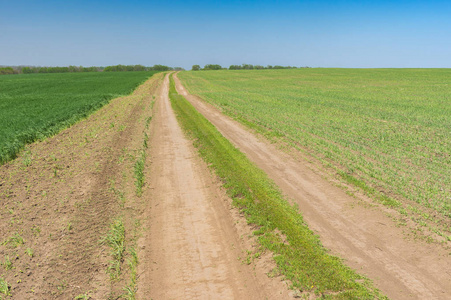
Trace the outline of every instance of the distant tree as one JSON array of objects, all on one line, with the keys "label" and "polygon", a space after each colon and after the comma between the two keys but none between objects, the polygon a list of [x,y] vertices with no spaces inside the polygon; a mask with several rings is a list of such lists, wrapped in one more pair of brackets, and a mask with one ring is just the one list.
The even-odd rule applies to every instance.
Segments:
[{"label": "distant tree", "polygon": [[203,70],[220,70],[223,68],[220,65],[216,64],[208,64],[204,66]]},{"label": "distant tree", "polygon": [[22,73],[24,74],[28,74],[35,73],[35,70],[33,68],[29,67],[25,67],[23,68],[22,69]]},{"label": "distant tree", "polygon": [[249,70],[250,70],[254,69],[253,65],[249,64],[243,64],[242,67],[242,69]]},{"label": "distant tree", "polygon": [[173,70],[178,71],[184,71],[185,69],[181,67],[174,67]]},{"label": "distant tree", "polygon": [[91,66],[93,67],[82,67],[84,68],[80,71],[85,72],[98,72],[100,71],[98,67]]},{"label": "distant tree", "polygon": [[133,71],[145,71],[145,67],[142,65],[136,65],[133,67]]},{"label": "distant tree", "polygon": [[108,66],[103,70],[106,72],[118,72],[127,71],[127,66],[119,64],[119,65]]},{"label": "distant tree", "polygon": [[16,67],[15,72],[18,73],[28,74],[35,73],[52,73],[83,72],[96,72],[101,71],[101,68],[97,67],[92,67],[84,68],[83,66],[79,66],[79,67],[71,65],[72,66],[64,67],[39,67],[29,66],[21,67],[23,66]]},{"label": "distant tree", "polygon": [[[264,69],[266,68],[264,66],[258,65],[247,64],[243,64],[241,65],[231,65],[229,68],[229,70],[247,70],[260,69]],[[267,68],[272,68],[272,66],[268,66]]]},{"label": "distant tree", "polygon": [[11,67],[2,67],[4,68],[0,68],[0,75],[16,74],[18,73]]},{"label": "distant tree", "polygon": [[152,70],[157,71],[169,71],[170,69],[170,67],[162,65],[154,65],[152,68]]},{"label": "distant tree", "polygon": [[196,71],[200,70],[200,65],[193,65],[192,67],[192,71]]}]

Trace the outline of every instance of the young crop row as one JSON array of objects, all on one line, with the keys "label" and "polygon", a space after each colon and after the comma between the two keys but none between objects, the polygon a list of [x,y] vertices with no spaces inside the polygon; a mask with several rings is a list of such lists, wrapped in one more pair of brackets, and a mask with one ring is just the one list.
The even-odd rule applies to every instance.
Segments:
[{"label": "young crop row", "polygon": [[445,218],[451,218],[451,100],[450,69],[298,69],[290,70],[184,72],[178,74],[190,92],[221,108],[225,113],[269,136],[283,137],[288,142],[332,168],[345,180],[364,190],[391,207],[401,207],[407,199],[438,212]]},{"label": "young crop row", "polygon": [[6,75],[0,77],[0,165],[15,157],[18,152],[28,143],[55,134],[63,128],[70,126],[80,119],[85,117],[105,104],[111,99],[119,96],[128,94],[132,91],[141,83],[156,72],[111,72],[107,73],[80,73],[46,74]]}]

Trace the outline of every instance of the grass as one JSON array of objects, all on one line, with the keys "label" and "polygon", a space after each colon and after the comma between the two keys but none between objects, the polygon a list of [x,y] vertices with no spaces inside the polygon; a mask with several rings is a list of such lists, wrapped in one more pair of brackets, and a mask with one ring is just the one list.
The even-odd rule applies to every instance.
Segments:
[{"label": "grass", "polygon": [[[0,277],[0,294],[2,294],[7,295],[5,296],[10,296],[10,286],[6,280],[4,278]],[[1,295],[0,295],[0,299],[1,299]]]},{"label": "grass", "polygon": [[225,113],[271,138],[282,138],[290,144],[335,171],[345,181],[363,190],[388,206],[397,207],[412,201],[427,209],[432,209],[446,218],[451,218],[451,86],[449,82],[451,69],[298,69],[291,70],[233,71],[182,72],[178,75],[190,92],[217,106]]},{"label": "grass", "polygon": [[11,270],[13,267],[12,263],[9,257],[10,256],[5,256],[5,262],[2,263],[5,270]]},{"label": "grass", "polygon": [[34,253],[33,249],[29,248],[28,247],[25,251],[25,252],[31,259],[34,255]]},{"label": "grass", "polygon": [[321,244],[318,238],[308,229],[301,216],[295,207],[290,206],[280,191],[264,172],[251,163],[247,158],[216,130],[214,126],[200,114],[194,108],[185,98],[176,92],[173,80],[171,76],[169,93],[172,105],[179,121],[187,134],[191,137],[201,156],[211,167],[222,181],[224,186],[236,205],[244,212],[249,223],[255,224],[258,228],[254,233],[258,236],[258,240],[263,248],[272,251],[280,273],[290,280],[293,287],[307,294],[319,295],[327,299],[366,299],[383,298],[370,282],[343,264],[341,260],[328,254]]},{"label": "grass", "polygon": [[124,291],[122,297],[126,299],[132,300],[136,299],[137,286],[137,282],[138,278],[137,269],[139,261],[137,253],[135,249],[136,248],[130,247],[132,248],[129,248],[130,257],[128,260],[128,264],[130,271],[130,283],[123,289]]},{"label": "grass", "polygon": [[87,293],[83,294],[80,294],[78,295],[73,299],[78,300],[87,300],[91,299],[91,296]]},{"label": "grass", "polygon": [[15,233],[15,234],[5,240],[2,244],[3,245],[8,245],[14,248],[18,247],[19,246],[24,244],[24,240],[20,234],[19,233]]},{"label": "grass", "polygon": [[146,151],[148,147],[148,136],[146,132],[144,132],[143,146],[141,150],[140,150],[138,154],[138,158],[135,163],[134,168],[134,174],[136,191],[136,195],[140,197],[142,194],[145,181],[144,168],[145,170],[146,155],[147,157]]},{"label": "grass", "polygon": [[[156,72],[111,72],[107,73],[80,73],[8,75],[0,76],[0,165],[16,157],[18,152],[23,149],[25,145],[52,135],[80,120],[107,103],[112,99],[119,96],[128,94],[132,91],[141,83]],[[32,162],[27,155],[24,159],[24,165],[28,165]]]},{"label": "grass", "polygon": [[117,219],[111,224],[110,229],[106,236],[102,241],[110,247],[110,254],[112,258],[109,264],[108,268],[108,272],[111,280],[117,279],[121,273],[121,264],[123,260],[125,249],[125,229],[123,221],[121,219]]}]

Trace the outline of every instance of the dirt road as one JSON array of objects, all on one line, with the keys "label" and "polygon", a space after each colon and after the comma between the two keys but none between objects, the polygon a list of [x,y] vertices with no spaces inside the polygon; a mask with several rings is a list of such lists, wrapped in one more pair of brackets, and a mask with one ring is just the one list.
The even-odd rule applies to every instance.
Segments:
[{"label": "dirt road", "polygon": [[245,223],[231,207],[230,203],[204,163],[198,156],[191,141],[187,140],[178,124],[168,98],[168,77],[166,77],[155,107],[155,115],[152,121],[150,144],[151,148],[150,188],[148,209],[149,221],[147,225],[148,232],[141,241],[143,246],[139,295],[141,299],[285,299],[289,296],[284,283],[277,279],[269,279],[262,268],[244,264],[246,245],[246,237],[240,238],[246,231],[243,227]]},{"label": "dirt road", "polygon": [[374,280],[376,286],[392,299],[451,299],[451,259],[448,251],[444,250],[442,246],[407,239],[402,228],[396,227],[393,221],[381,210],[371,205],[359,205],[360,201],[348,195],[341,189],[335,186],[310,169],[305,162],[288,155],[269,143],[257,137],[231,118],[225,116],[217,109],[207,104],[197,97],[189,94],[176,77],[176,84],[178,92],[183,95],[228,139],[269,175],[286,194],[298,204],[309,227],[319,235],[324,246],[332,250],[332,253],[345,259],[346,263],[359,272]]}]

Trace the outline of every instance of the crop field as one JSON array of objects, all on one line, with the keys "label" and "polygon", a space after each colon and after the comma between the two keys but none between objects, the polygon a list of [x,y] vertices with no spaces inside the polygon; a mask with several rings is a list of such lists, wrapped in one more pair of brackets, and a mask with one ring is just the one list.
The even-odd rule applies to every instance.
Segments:
[{"label": "crop field", "polygon": [[384,204],[398,209],[403,214],[423,208],[434,213],[421,213],[423,219],[430,220],[437,211],[447,220],[451,215],[451,98],[451,69],[297,69],[289,70],[182,72],[178,75],[190,92],[217,106],[225,113],[271,138],[281,138],[334,170],[345,181],[354,185]]},{"label": "crop field", "polygon": [[26,144],[50,135],[54,134],[63,128],[71,125],[107,103],[110,99],[127,94],[134,90],[137,86],[156,72],[119,72],[99,73],[90,73],[38,74],[16,75],[5,75],[0,77],[0,164],[14,158],[19,150]]}]

